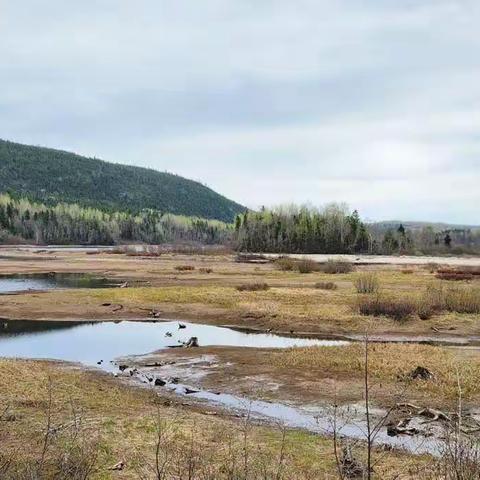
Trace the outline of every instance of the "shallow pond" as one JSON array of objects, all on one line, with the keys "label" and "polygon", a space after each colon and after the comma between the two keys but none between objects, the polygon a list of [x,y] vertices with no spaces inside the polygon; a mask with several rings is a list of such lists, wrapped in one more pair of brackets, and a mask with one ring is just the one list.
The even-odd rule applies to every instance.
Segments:
[{"label": "shallow pond", "polygon": [[100,367],[108,371],[116,371],[116,367],[110,362],[117,358],[132,355],[139,355],[167,348],[180,346],[192,337],[197,337],[200,346],[222,346],[268,348],[286,348],[296,346],[329,345],[342,345],[348,342],[302,338],[283,337],[271,334],[245,333],[226,328],[178,321],[160,322],[135,322],[129,321],[84,323],[72,322],[16,321],[0,323],[0,356],[42,359],[55,359],[82,363],[89,366],[95,366],[102,360]]},{"label": "shallow pond", "polygon": [[40,291],[56,289],[89,288],[112,288],[120,285],[121,281],[116,281],[102,277],[93,276],[88,274],[74,273],[52,273],[42,274],[26,274],[4,275],[0,275],[0,294],[12,293],[28,291]]}]

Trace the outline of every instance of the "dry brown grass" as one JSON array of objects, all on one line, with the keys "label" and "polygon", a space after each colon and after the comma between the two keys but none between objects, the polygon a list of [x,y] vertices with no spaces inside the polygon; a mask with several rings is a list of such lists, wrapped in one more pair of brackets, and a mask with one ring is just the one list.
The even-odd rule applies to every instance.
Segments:
[{"label": "dry brown grass", "polygon": [[472,287],[445,287],[441,284],[436,284],[429,287],[421,298],[419,303],[421,312],[430,310],[431,314],[445,311],[462,314],[476,314],[480,313],[480,288]]},{"label": "dry brown grass", "polygon": [[195,270],[195,266],[191,265],[177,265],[179,266],[175,266],[175,270],[180,271],[193,271]]},{"label": "dry brown grass", "polygon": [[[408,382],[408,387],[415,391],[427,394],[435,394],[440,399],[454,400],[458,396],[457,371],[460,377],[464,398],[469,400],[478,398],[480,394],[480,356],[466,358],[458,357],[454,352],[444,348],[425,345],[411,344],[398,344],[370,343],[369,348],[369,373],[372,378],[385,383],[384,387],[388,390],[387,384]],[[356,343],[345,346],[294,348],[284,352],[272,355],[272,361],[285,368],[303,368],[314,369],[331,378],[349,378],[361,380],[364,372],[364,344]],[[434,379],[429,381],[419,381],[407,380],[406,375],[418,366],[427,367],[434,375]]]},{"label": "dry brown grass", "polygon": [[322,265],[322,272],[329,274],[346,274],[351,272],[354,270],[354,266],[350,261],[338,259],[340,260],[329,259],[327,262]]},{"label": "dry brown grass", "polygon": [[468,273],[461,273],[455,272],[451,271],[453,272],[437,272],[436,277],[437,279],[449,281],[468,281],[473,279],[474,278],[472,274]]},{"label": "dry brown grass", "polygon": [[332,282],[318,282],[313,286],[317,289],[328,290],[336,290],[338,289],[338,285],[336,283]]},{"label": "dry brown grass", "polygon": [[380,283],[378,279],[378,275],[370,272],[360,273],[353,283],[356,289],[357,293],[364,294],[368,294],[377,293],[380,287]]},{"label": "dry brown grass", "polygon": [[281,271],[292,271],[296,269],[297,262],[295,259],[288,257],[278,257],[278,258],[274,260],[274,264],[277,269]]},{"label": "dry brown grass", "polygon": [[320,264],[312,260],[308,259],[302,259],[297,261],[297,266],[296,264],[298,271],[302,274],[306,274],[319,271],[321,270],[321,268]]},{"label": "dry brown grass", "polygon": [[212,268],[208,268],[202,267],[200,269],[199,267],[199,272],[202,273],[208,274],[213,273],[213,269]]},{"label": "dry brown grass", "polygon": [[304,258],[300,259],[296,259],[289,257],[282,257],[275,258],[274,264],[278,270],[285,271],[296,271],[302,274],[304,274],[321,271],[322,269],[322,265],[315,261],[310,259]]},{"label": "dry brown grass", "polygon": [[357,300],[357,306],[358,310],[361,315],[379,317],[383,316],[399,322],[405,321],[413,317],[418,312],[418,306],[415,300],[407,298],[396,298],[389,296],[381,295],[363,296]]}]

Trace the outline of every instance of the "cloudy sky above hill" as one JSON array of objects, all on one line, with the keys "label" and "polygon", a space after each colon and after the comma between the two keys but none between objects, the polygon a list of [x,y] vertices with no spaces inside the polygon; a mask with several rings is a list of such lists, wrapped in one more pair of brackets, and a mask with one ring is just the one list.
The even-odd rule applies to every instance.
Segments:
[{"label": "cloudy sky above hill", "polygon": [[115,162],[133,164],[174,172],[204,182],[215,190],[250,207],[292,202],[320,205],[333,201],[345,201],[369,219],[435,220],[480,224],[480,32],[480,2],[476,0],[338,0],[257,1],[251,0],[104,0],[75,2],[28,0],[20,2],[0,0],[0,138],[69,150]]}]

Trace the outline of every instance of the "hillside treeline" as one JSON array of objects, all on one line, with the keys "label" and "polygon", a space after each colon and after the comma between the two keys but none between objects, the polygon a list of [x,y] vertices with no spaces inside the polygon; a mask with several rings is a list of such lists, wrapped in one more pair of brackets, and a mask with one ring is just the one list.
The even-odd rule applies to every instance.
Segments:
[{"label": "hillside treeline", "polygon": [[236,214],[243,212],[246,208],[226,198],[200,183],[172,174],[134,166],[109,163],[95,158],[90,158],[63,151],[0,140],[0,191],[12,193],[46,205],[50,207],[60,203],[74,203],[84,207],[99,209],[110,212],[125,211],[136,214],[148,209],[180,215],[220,220],[226,222],[232,222]]},{"label": "hillside treeline", "polygon": [[13,243],[52,244],[64,245],[73,244],[98,245],[111,245],[120,243],[137,242],[153,243],[198,242],[208,244],[226,243],[231,235],[231,227],[222,222],[160,213],[152,210],[144,211],[136,215],[123,212],[108,213],[92,208],[84,208],[74,204],[61,204],[51,207],[38,203],[34,203],[23,198],[15,199],[8,195],[0,195],[0,243]]},{"label": "hillside treeline", "polygon": [[361,220],[357,211],[349,213],[346,206],[333,204],[321,210],[313,208],[290,206],[269,210],[263,209],[259,212],[248,212],[237,216],[235,224],[235,238],[239,249],[245,251],[285,253],[365,253],[370,252],[375,248],[372,244],[373,240],[366,226]]}]

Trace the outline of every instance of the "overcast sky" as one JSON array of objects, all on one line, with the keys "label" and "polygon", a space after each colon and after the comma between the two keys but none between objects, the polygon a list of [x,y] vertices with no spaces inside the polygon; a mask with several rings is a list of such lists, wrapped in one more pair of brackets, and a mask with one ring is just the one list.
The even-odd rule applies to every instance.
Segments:
[{"label": "overcast sky", "polygon": [[480,0],[276,0],[85,0],[74,2],[62,0],[0,0],[0,138],[69,150],[115,162],[147,166],[192,178],[249,207],[293,202],[320,205],[333,201],[345,201],[368,219],[396,219],[433,220],[480,224]]}]

